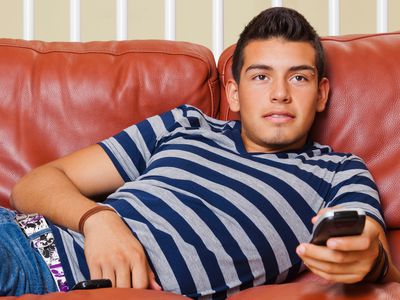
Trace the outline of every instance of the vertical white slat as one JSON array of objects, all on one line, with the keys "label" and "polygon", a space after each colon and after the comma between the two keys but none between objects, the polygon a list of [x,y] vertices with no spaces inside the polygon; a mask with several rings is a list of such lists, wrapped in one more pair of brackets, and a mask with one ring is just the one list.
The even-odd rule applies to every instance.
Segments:
[{"label": "vertical white slat", "polygon": [[127,32],[128,20],[127,16],[128,12],[128,7],[127,0],[116,0],[116,39],[119,40],[126,40],[127,38]]},{"label": "vertical white slat", "polygon": [[24,0],[23,5],[23,39],[28,40],[32,40],[34,37],[34,0]]},{"label": "vertical white slat", "polygon": [[340,0],[329,0],[329,35],[333,36],[341,34],[340,33]]},{"label": "vertical white slat", "polygon": [[164,38],[167,40],[175,40],[176,38],[176,5],[175,0],[164,0]]},{"label": "vertical white slat", "polygon": [[70,41],[73,42],[79,42],[81,38],[80,35],[80,0],[70,0]]},{"label": "vertical white slat", "polygon": [[283,0],[271,0],[271,7],[282,7],[283,5]]},{"label": "vertical white slat", "polygon": [[212,43],[213,53],[216,61],[218,61],[218,59],[224,48],[224,0],[213,0],[212,7],[213,18],[212,19]]},{"label": "vertical white slat", "polygon": [[376,3],[376,21],[377,19],[376,27],[376,31],[379,33],[387,32],[388,30],[388,1],[386,0],[377,0]]}]

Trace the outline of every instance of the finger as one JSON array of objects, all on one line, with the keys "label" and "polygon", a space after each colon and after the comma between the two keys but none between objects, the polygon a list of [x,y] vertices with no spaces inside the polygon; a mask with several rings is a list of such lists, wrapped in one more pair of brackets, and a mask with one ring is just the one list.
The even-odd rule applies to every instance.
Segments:
[{"label": "finger", "polygon": [[361,274],[330,274],[315,268],[310,268],[311,271],[315,274],[323,278],[331,281],[345,283],[349,284],[359,282],[365,277]]},{"label": "finger", "polygon": [[360,262],[344,263],[337,263],[322,261],[307,257],[304,260],[305,265],[312,271],[317,270],[324,273],[334,275],[365,274],[367,271],[367,267],[363,264],[358,263]]},{"label": "finger", "polygon": [[365,236],[346,236],[344,237],[336,237],[328,239],[327,243],[327,247],[334,250],[349,251],[363,251],[368,250],[371,246],[371,241],[369,237]]},{"label": "finger", "polygon": [[132,282],[130,269],[128,268],[118,268],[115,273],[116,273],[116,284],[115,286],[119,288],[128,288],[132,287],[131,284]]},{"label": "finger", "polygon": [[329,210],[331,209],[329,208],[324,208],[320,210],[319,210],[316,215],[312,218],[312,223],[315,224],[317,222],[318,218]]},{"label": "finger", "polygon": [[88,261],[88,266],[90,274],[90,279],[100,279],[102,275],[102,273],[101,268],[99,264],[89,263]]},{"label": "finger", "polygon": [[100,279],[110,279],[112,282],[112,287],[116,287],[116,281],[114,268],[107,266],[102,266],[102,273]]},{"label": "finger", "polygon": [[334,250],[327,247],[304,243],[299,245],[296,250],[297,254],[304,260],[311,258],[316,260],[334,263],[350,263],[354,262],[359,261],[360,257],[360,253],[356,251],[349,251],[347,252]]},{"label": "finger", "polygon": [[162,287],[157,283],[154,272],[150,271],[149,276],[149,285],[150,289],[157,290],[161,291],[162,289]]},{"label": "finger", "polygon": [[313,220],[311,220],[313,224],[315,224],[320,216],[329,211],[339,207],[340,206],[336,206],[334,207],[327,207],[320,209],[316,215],[311,219]]},{"label": "finger", "polygon": [[144,289],[148,287],[149,286],[149,282],[148,269],[145,263],[141,262],[142,263],[138,263],[133,266],[131,272],[132,272],[132,276],[131,281],[132,279],[132,287],[135,288]]}]

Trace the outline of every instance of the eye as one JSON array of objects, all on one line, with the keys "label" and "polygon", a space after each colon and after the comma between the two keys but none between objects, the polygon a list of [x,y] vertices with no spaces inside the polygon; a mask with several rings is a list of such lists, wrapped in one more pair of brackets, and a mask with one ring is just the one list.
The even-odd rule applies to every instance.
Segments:
[{"label": "eye", "polygon": [[309,79],[304,76],[300,75],[296,75],[292,78],[297,82],[298,82],[309,81],[307,80]]},{"label": "eye", "polygon": [[257,75],[253,77],[253,80],[256,80],[263,81],[267,79],[267,76],[265,75]]},{"label": "eye", "polygon": [[290,79],[289,81],[293,83],[294,84],[304,84],[310,81],[310,79],[307,75],[301,74],[296,74],[298,75],[293,75]]}]

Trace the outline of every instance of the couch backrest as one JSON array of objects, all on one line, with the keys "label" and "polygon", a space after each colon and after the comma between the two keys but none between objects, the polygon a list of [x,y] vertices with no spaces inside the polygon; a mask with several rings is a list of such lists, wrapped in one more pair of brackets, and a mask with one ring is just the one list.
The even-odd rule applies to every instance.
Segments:
[{"label": "couch backrest", "polygon": [[202,46],[181,42],[155,41],[96,42],[84,43],[49,43],[33,41],[29,42],[18,40],[0,39],[0,205],[8,206],[10,189],[19,178],[33,168],[77,149],[97,142],[116,133],[127,126],[144,118],[170,109],[184,103],[188,103],[199,107],[212,116],[216,116],[219,109],[219,88],[215,63],[211,51]]},{"label": "couch backrest", "polygon": [[[318,116],[313,131],[314,139],[320,142],[331,145],[337,151],[351,152],[360,156],[365,160],[377,183],[380,191],[386,221],[389,228],[399,228],[400,194],[397,186],[400,181],[400,33],[390,33],[386,34],[362,35],[347,36],[335,38],[324,38],[323,43],[327,58],[328,66],[327,75],[331,84],[329,104],[325,112]],[[221,119],[236,119],[240,117],[230,111],[226,101],[225,90],[225,84],[232,76],[231,69],[234,46],[230,46],[221,56],[218,67],[221,81]]]}]

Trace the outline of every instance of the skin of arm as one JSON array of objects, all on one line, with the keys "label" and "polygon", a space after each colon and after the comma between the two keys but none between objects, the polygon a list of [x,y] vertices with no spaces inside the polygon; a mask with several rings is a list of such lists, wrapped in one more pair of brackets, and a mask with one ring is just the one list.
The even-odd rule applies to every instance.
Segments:
[{"label": "skin of arm", "polygon": [[[384,231],[379,223],[367,215],[363,233],[358,236],[340,237],[330,238],[327,242],[327,246],[319,246],[307,243],[300,244],[297,249],[297,253],[301,258],[307,267],[314,273],[325,279],[336,282],[347,283],[354,283],[362,281],[369,272],[378,256],[379,248],[379,239],[389,257],[389,270],[383,282],[400,282],[400,273],[392,261],[387,240]],[[317,217],[328,210],[323,208],[311,222],[316,223]]]},{"label": "skin of arm", "polygon": [[[13,188],[10,203],[19,211],[26,213],[38,212],[56,224],[78,231],[79,220],[85,212],[97,205],[90,198],[94,196],[113,192],[124,183],[121,177],[105,152],[99,145],[93,145],[39,167],[35,169],[22,178]],[[85,245],[85,254],[89,268],[91,279],[102,278],[110,278],[116,287],[126,287],[162,289],[155,281],[155,277],[149,266],[142,246],[117,214],[110,211],[102,211],[89,217],[84,225]]]}]

